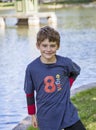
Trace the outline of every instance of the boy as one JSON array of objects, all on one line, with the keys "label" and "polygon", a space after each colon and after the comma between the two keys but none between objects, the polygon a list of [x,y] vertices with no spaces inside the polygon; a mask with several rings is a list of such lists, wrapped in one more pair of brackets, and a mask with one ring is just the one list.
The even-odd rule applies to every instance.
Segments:
[{"label": "boy", "polygon": [[[38,128],[37,127],[41,130],[62,130],[60,129],[69,130],[85,130],[85,129],[78,116],[77,111],[73,104],[71,103],[70,98],[70,88],[72,84],[80,72],[80,67],[70,59],[69,58],[56,55],[56,51],[59,49],[60,43],[60,36],[58,32],[52,28],[47,26],[41,28],[37,34],[37,41],[36,45],[37,47],[40,51],[41,55],[28,65],[26,71],[25,82],[24,89],[26,94],[27,100],[28,110],[28,114],[32,115],[32,124],[34,128]],[[36,104],[35,102],[34,95],[34,91],[36,91]],[[37,107],[37,111],[36,113],[36,109]]]}]

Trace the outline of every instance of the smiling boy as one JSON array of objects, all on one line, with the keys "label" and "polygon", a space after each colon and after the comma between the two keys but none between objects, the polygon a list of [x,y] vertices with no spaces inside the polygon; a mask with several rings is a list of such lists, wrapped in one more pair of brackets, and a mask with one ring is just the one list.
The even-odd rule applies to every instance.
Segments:
[{"label": "smiling boy", "polygon": [[[60,46],[60,36],[58,32],[54,29],[48,26],[44,26],[46,27],[41,28],[37,34],[37,41],[36,45],[39,50],[41,54],[40,56],[30,63],[27,67],[26,72],[24,89],[26,94],[27,99],[28,113],[33,116],[32,117],[32,124],[34,128],[38,128],[37,127],[41,130],[62,130],[60,129],[69,130],[85,130],[85,129],[78,115],[77,111],[75,107],[71,102],[70,97],[70,88],[77,77],[80,73],[80,67],[69,58],[60,56],[56,54],[56,53]],[[36,101],[34,95],[34,91],[36,91]],[[37,107],[37,112],[36,110]]]}]

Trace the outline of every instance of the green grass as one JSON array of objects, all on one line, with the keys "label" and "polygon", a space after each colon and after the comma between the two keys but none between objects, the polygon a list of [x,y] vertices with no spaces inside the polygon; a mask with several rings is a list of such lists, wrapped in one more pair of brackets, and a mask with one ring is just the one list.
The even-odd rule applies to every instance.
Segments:
[{"label": "green grass", "polygon": [[76,107],[77,107],[79,114],[79,115],[85,126],[87,130],[96,130],[96,88],[91,88],[93,89],[89,89],[85,91],[81,92],[77,94],[75,95],[77,96],[72,97],[72,100]]},{"label": "green grass", "polygon": [[[87,130],[96,130],[96,86],[95,88],[89,89],[84,91],[77,94],[71,98],[72,100],[72,101],[77,108],[78,110],[79,115]],[[35,128],[34,128],[31,126],[26,130],[39,130]]]},{"label": "green grass", "polygon": [[29,126],[27,130],[39,130],[36,128],[31,127],[33,126]]},{"label": "green grass", "polygon": [[14,6],[14,2],[11,2],[9,3],[10,2],[6,3],[8,2],[4,3],[6,2],[2,3],[0,1],[0,7],[7,7]]}]

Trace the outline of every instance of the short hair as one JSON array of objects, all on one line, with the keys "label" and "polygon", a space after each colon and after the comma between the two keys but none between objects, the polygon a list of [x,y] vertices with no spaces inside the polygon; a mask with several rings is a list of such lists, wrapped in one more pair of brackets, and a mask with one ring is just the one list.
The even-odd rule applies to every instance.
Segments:
[{"label": "short hair", "polygon": [[43,42],[45,39],[49,39],[49,42],[56,42],[56,43],[58,46],[59,48],[60,42],[60,36],[58,32],[58,30],[57,32],[54,28],[47,26],[45,26],[41,28],[37,34],[37,45],[40,45],[42,41]]}]

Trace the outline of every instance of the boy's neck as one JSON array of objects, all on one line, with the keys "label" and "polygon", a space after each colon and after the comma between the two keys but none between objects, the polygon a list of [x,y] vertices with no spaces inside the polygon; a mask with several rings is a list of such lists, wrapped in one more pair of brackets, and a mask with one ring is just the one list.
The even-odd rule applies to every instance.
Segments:
[{"label": "boy's neck", "polygon": [[55,55],[52,59],[47,60],[43,57],[41,55],[40,59],[42,63],[47,64],[51,64],[56,63],[57,60],[56,57]]}]

